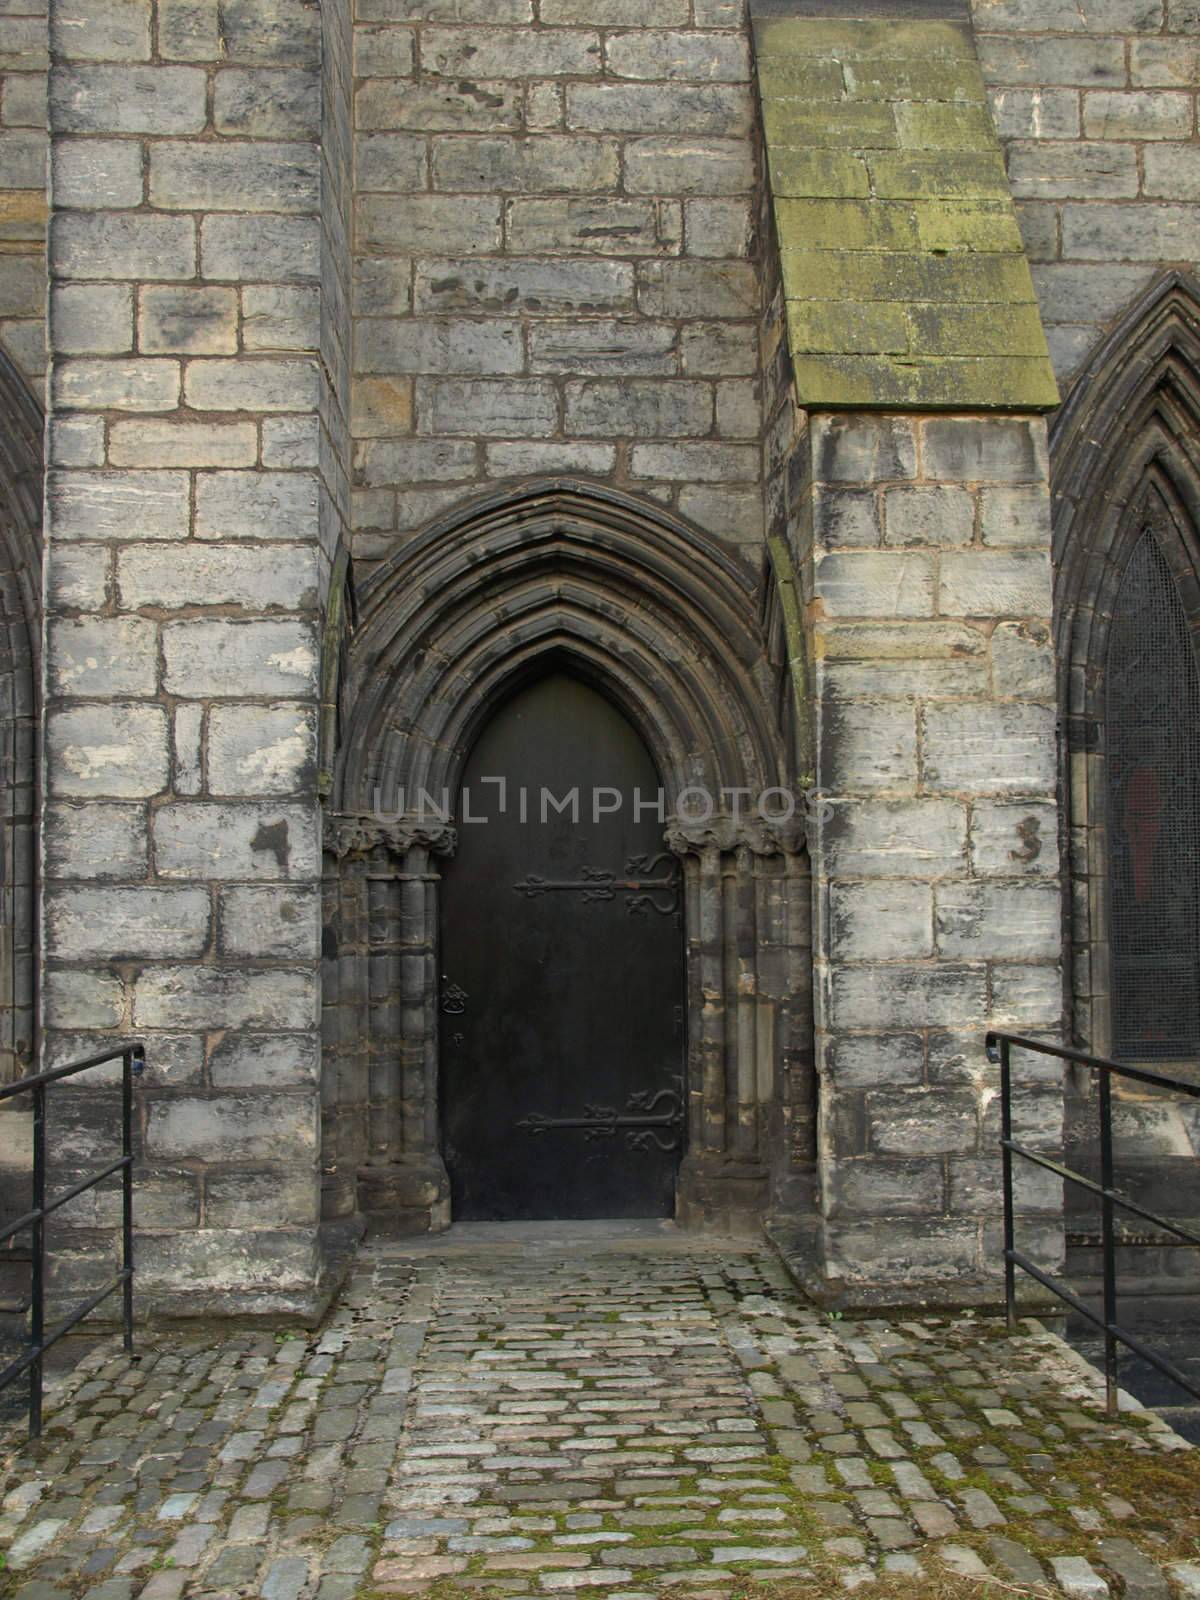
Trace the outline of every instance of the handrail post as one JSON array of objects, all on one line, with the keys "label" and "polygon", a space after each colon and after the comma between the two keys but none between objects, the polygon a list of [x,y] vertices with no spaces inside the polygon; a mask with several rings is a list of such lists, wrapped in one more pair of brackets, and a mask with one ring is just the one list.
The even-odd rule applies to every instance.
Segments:
[{"label": "handrail post", "polygon": [[1000,1045],[1002,1146],[1005,1296],[1007,1326],[1011,1332],[1016,1326],[1015,1263],[1013,1257],[1015,1242],[1012,1154],[1011,1150],[1012,1128],[1010,1044],[1007,1038],[1001,1038]]},{"label": "handrail post", "polygon": [[34,1115],[33,1130],[32,1201],[34,1216],[31,1225],[31,1299],[30,1348],[35,1354],[29,1369],[29,1429],[31,1438],[39,1439],[42,1429],[43,1366],[42,1346],[45,1326],[44,1300],[45,1290],[46,1118],[46,1090],[44,1084],[38,1084],[33,1091]]},{"label": "handrail post", "polygon": [[1111,1075],[1103,1067],[1094,1069],[1099,1072],[1100,1150],[1101,1164],[1101,1211],[1103,1266],[1103,1287],[1106,1405],[1108,1415],[1115,1416],[1118,1410],[1117,1388],[1118,1382],[1118,1345],[1113,1331],[1116,1321],[1116,1271],[1113,1196],[1114,1171],[1112,1137]]},{"label": "handrail post", "polygon": [[122,1154],[125,1164],[122,1171],[123,1216],[122,1221],[123,1317],[123,1348],[130,1355],[133,1349],[133,1241],[132,1080],[135,1070],[140,1074],[144,1063],[144,1051],[141,1046],[125,1049],[122,1059]]}]

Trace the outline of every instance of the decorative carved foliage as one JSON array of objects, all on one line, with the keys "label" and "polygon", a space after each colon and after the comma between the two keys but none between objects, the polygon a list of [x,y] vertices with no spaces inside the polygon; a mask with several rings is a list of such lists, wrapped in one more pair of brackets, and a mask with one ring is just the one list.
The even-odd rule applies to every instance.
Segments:
[{"label": "decorative carved foliage", "polygon": [[457,833],[453,826],[426,819],[400,817],[392,819],[372,816],[327,814],[324,821],[323,848],[339,860],[349,855],[362,855],[382,846],[398,857],[415,847],[425,848],[434,854],[448,856],[453,854],[457,843]]}]

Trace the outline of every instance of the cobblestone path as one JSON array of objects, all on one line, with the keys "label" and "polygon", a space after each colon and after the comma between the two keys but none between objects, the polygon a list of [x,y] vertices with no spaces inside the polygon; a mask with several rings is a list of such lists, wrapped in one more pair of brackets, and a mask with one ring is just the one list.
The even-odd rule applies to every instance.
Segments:
[{"label": "cobblestone path", "polygon": [[558,1230],[458,1229],[448,1240],[368,1246],[324,1328],[315,1333],[156,1334],[132,1366],[110,1343],[92,1352],[54,1394],[43,1444],[7,1455],[0,1487],[0,1543],[8,1548],[0,1593],[24,1600],[234,1600],[347,1600],[392,1594],[544,1596],[560,1592],[638,1600],[665,1592],[733,1597],[755,1578],[829,1595],[887,1575],[955,1573],[1004,1583],[979,1592],[1200,1597],[1200,1471],[1197,1456],[1147,1413],[1104,1420],[1098,1376],[1034,1324],[1013,1339],[986,1318],[840,1322],[803,1305],[769,1251],[640,1227],[611,1232],[575,1225]]}]

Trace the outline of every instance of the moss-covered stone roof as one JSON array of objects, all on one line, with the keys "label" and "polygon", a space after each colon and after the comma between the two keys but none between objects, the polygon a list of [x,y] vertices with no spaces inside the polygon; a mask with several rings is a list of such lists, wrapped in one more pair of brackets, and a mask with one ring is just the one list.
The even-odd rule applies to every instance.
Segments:
[{"label": "moss-covered stone roof", "polygon": [[937,20],[807,18],[760,18],[755,25],[757,73],[798,400],[807,407],[845,407],[1049,409],[1059,398],[969,24]]}]

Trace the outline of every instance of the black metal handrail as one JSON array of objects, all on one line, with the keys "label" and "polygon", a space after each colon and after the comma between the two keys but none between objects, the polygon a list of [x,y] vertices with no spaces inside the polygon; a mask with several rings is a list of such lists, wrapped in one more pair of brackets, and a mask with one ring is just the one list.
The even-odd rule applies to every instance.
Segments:
[{"label": "black metal handrail", "polygon": [[[33,1096],[32,1209],[0,1231],[0,1245],[28,1228],[32,1239],[29,1349],[0,1371],[0,1392],[27,1370],[30,1374],[29,1437],[39,1438],[42,1430],[43,1358],[49,1349],[119,1287],[123,1290],[124,1351],[132,1353],[133,1307],[133,1250],[132,1227],[133,1172],[132,1133],[132,1077],[143,1073],[145,1048],[137,1041],[116,1050],[34,1074],[0,1088],[0,1103],[26,1092]],[[118,1274],[47,1333],[45,1329],[45,1220],[63,1205],[117,1173],[121,1173],[123,1195],[122,1266]],[[116,1060],[122,1061],[122,1156],[48,1200],[46,1196],[46,1088],[50,1084]]]},{"label": "black metal handrail", "polygon": [[[1112,1074],[1200,1099],[1200,1086],[1022,1035],[990,1030],[986,1037],[987,1058],[1001,1067],[1001,1140],[1003,1175],[1005,1288],[1008,1326],[1016,1326],[1015,1270],[1017,1266],[1104,1333],[1106,1402],[1109,1415],[1117,1414],[1118,1343],[1122,1344],[1199,1400],[1200,1388],[1174,1365],[1116,1322],[1116,1251],[1114,1207],[1121,1207],[1185,1242],[1200,1245],[1200,1233],[1158,1215],[1114,1189],[1111,1080]],[[1103,1267],[1103,1315],[1098,1315],[1078,1296],[1055,1281],[1015,1247],[1012,1156],[1016,1155],[1101,1198]],[[1087,1067],[1097,1073],[1100,1132],[1100,1183],[1020,1143],[1012,1138],[1011,1049],[1015,1047]]]}]

